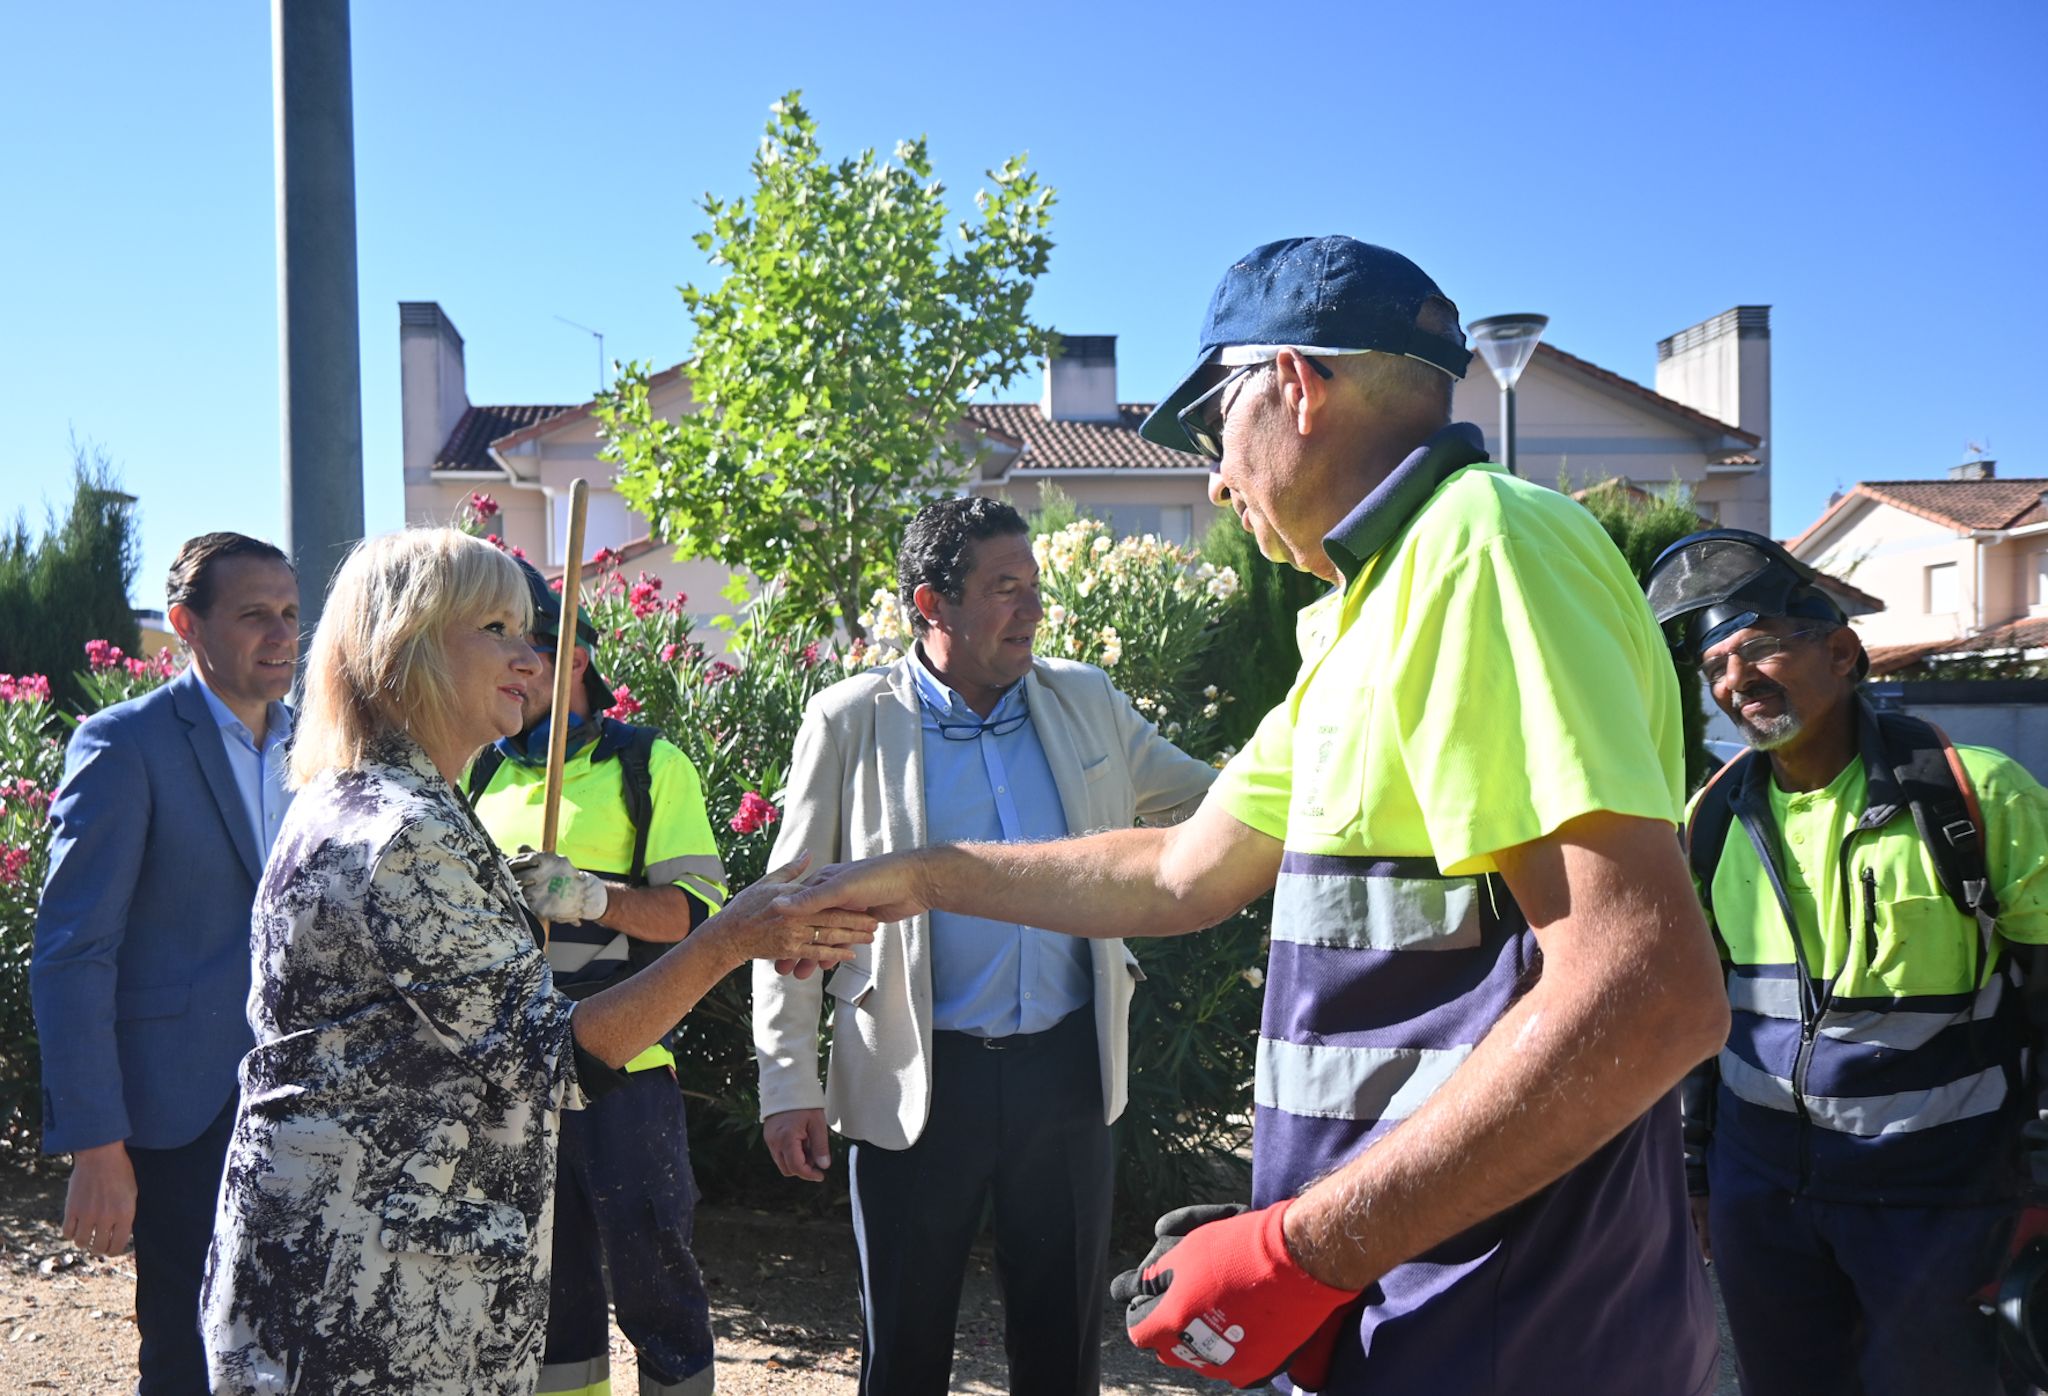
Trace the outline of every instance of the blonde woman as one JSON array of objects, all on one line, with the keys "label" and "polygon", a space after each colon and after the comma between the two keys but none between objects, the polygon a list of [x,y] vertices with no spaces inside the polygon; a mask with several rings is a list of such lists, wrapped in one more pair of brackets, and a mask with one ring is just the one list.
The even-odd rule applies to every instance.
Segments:
[{"label": "blonde woman", "polygon": [[209,1260],[202,1328],[215,1393],[532,1393],[544,1329],[558,1115],[667,1030],[722,976],[753,958],[846,959],[873,927],[846,915],[791,921],[771,909],[784,869],[733,900],[644,973],[577,1004],[555,992],[513,878],[456,791],[461,773],[480,746],[519,729],[525,691],[537,681],[524,580],[509,556],[453,530],[414,530],[362,543],[338,573],[312,648],[291,768],[297,792],[254,904],[251,1021],[257,1044],[242,1063],[242,1091]]}]

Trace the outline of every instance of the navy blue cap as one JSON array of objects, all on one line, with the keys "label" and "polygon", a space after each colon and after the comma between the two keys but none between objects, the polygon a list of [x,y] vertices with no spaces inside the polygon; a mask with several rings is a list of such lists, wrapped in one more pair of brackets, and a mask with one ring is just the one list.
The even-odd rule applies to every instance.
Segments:
[{"label": "navy blue cap", "polygon": [[[532,634],[551,640],[559,638],[562,611],[560,598],[534,566],[524,559],[515,559],[526,579],[534,613]],[[599,633],[579,608],[576,629],[577,644],[592,652],[592,659],[586,668],[584,684],[586,696],[593,715],[600,715],[617,703],[616,695],[598,671],[594,661],[594,652],[599,642]]]},{"label": "navy blue cap", "polygon": [[1176,415],[1210,386],[1208,371],[1219,351],[1228,346],[1288,346],[1334,350],[1375,350],[1419,359],[1462,379],[1473,355],[1455,341],[1417,327],[1424,304],[1432,298],[1447,299],[1431,278],[1409,259],[1388,249],[1341,235],[1276,241],[1255,248],[1227,271],[1213,293],[1203,324],[1197,361],[1174,391],[1153,410],[1139,430],[1146,439],[1173,450],[1194,452]]}]

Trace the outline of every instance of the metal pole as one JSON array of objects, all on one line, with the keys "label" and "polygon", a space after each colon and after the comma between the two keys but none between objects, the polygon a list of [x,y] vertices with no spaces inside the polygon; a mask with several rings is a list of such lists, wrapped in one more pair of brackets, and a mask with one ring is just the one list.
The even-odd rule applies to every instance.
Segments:
[{"label": "metal pole", "polygon": [[272,0],[283,483],[287,546],[300,576],[303,623],[309,633],[318,620],[333,573],[347,550],[363,533],[362,440],[349,13],[348,0]]},{"label": "metal pole", "polygon": [[1516,474],[1515,421],[1515,391],[1513,385],[1503,388],[1502,437],[1503,465],[1508,474]]}]

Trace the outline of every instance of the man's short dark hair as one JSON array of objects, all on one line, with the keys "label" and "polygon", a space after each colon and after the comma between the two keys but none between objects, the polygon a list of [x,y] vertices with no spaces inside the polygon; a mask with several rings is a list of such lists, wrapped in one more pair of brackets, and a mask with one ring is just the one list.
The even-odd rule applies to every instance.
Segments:
[{"label": "man's short dark hair", "polygon": [[215,598],[216,564],[229,559],[248,558],[275,561],[291,568],[290,560],[283,551],[272,544],[237,533],[223,531],[203,534],[188,540],[180,548],[167,577],[167,606],[184,605],[201,614],[208,612]]},{"label": "man's short dark hair", "polygon": [[970,496],[937,500],[921,509],[906,529],[900,545],[897,570],[900,602],[918,635],[926,633],[928,623],[915,607],[915,590],[927,584],[952,603],[960,603],[971,564],[972,544],[987,538],[1026,534],[1029,528],[1021,514],[1007,502],[987,496]]}]

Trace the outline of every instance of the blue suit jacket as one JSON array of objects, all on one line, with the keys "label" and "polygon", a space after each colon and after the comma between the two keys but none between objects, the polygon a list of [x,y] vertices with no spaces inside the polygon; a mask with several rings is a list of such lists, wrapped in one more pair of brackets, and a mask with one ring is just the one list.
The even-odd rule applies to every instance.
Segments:
[{"label": "blue suit jacket", "polygon": [[30,983],[43,1060],[43,1148],[57,1154],[119,1140],[144,1148],[173,1148],[195,1140],[235,1095],[239,1059],[254,1045],[245,1010],[250,983],[250,913],[263,862],[220,735],[195,671],[190,669],[157,690],[87,718],[69,744],[64,779],[51,806],[54,842],[36,926]]}]

